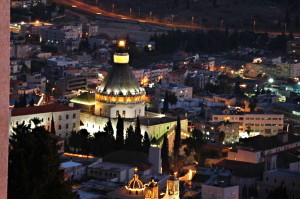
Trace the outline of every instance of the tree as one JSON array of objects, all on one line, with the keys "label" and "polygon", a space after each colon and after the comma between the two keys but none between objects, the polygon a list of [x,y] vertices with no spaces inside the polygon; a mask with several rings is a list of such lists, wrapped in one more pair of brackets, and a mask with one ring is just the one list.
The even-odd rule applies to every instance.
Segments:
[{"label": "tree", "polygon": [[224,131],[220,131],[218,137],[219,144],[222,144],[223,143],[225,138],[225,134]]},{"label": "tree", "polygon": [[30,120],[35,126],[36,127],[40,125],[41,124],[41,120],[39,118],[35,117],[34,118]]},{"label": "tree", "polygon": [[167,90],[165,93],[165,95],[163,103],[163,113],[166,113],[169,109],[169,95]]},{"label": "tree", "polygon": [[133,144],[134,140],[133,142],[134,130],[131,124],[126,130],[126,137],[125,144],[125,148],[129,150],[132,150]]},{"label": "tree", "polygon": [[110,117],[108,121],[108,123],[107,121],[105,128],[104,126],[104,131],[108,131],[106,132],[112,137],[114,137],[114,132],[113,128]]},{"label": "tree", "polygon": [[255,111],[257,106],[257,97],[256,96],[252,96],[249,101],[251,101],[249,103],[249,107],[251,112]]},{"label": "tree", "polygon": [[29,104],[32,108],[34,106],[34,102],[33,97],[29,103]]},{"label": "tree", "polygon": [[170,93],[168,96],[169,103],[172,105],[175,105],[176,104],[178,100],[177,96],[173,93]]},{"label": "tree", "polygon": [[123,148],[124,142],[124,122],[120,115],[119,114],[116,128],[116,149],[120,150],[121,149]]},{"label": "tree", "polygon": [[169,156],[169,145],[167,136],[165,133],[163,143],[161,151],[162,167],[162,173],[167,174],[169,174],[170,169]]},{"label": "tree", "polygon": [[55,127],[54,118],[52,113],[51,126],[51,132],[54,136],[56,134]]},{"label": "tree", "polygon": [[74,152],[82,154],[87,155],[91,152],[90,140],[90,136],[89,132],[85,129],[82,129],[77,132],[76,131],[72,131],[70,136],[69,139],[69,146],[72,147]]},{"label": "tree", "polygon": [[174,148],[174,158],[177,159],[179,155],[179,151],[181,142],[181,127],[180,116],[178,116],[177,120],[177,124],[175,130]]},{"label": "tree", "polygon": [[140,121],[139,117],[137,117],[135,130],[133,138],[134,142],[133,144],[134,150],[139,151],[142,149],[142,139],[143,137],[141,133]]},{"label": "tree", "polygon": [[106,127],[104,132],[99,132],[95,133],[93,138],[91,140],[91,151],[93,155],[102,157],[114,151],[115,151],[115,141],[113,136],[108,132],[108,127],[107,129]]},{"label": "tree", "polygon": [[9,152],[9,164],[8,193],[8,199],[41,199],[39,198],[47,199],[71,199],[75,198],[70,186],[63,179],[63,172],[60,168],[60,163],[58,151],[61,146],[58,145],[57,138],[53,136],[47,131],[45,130],[44,126],[38,126],[32,129],[31,129],[30,125],[24,125],[24,123],[16,127],[9,140],[10,145]]},{"label": "tree", "polygon": [[143,144],[142,142],[143,147],[143,151],[146,153],[150,152],[149,151],[150,145],[150,140],[147,132],[145,131],[143,139]]},{"label": "tree", "polygon": [[282,185],[278,187],[273,190],[271,190],[268,194],[266,199],[289,199],[288,194],[286,188],[287,187],[285,187]]}]

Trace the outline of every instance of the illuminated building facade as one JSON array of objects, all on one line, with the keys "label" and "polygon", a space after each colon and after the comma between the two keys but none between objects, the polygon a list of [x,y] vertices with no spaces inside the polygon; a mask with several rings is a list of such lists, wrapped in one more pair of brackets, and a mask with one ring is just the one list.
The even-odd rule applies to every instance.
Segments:
[{"label": "illuminated building facade", "polygon": [[119,115],[124,118],[135,118],[139,115],[141,117],[145,115],[145,92],[144,88],[140,87],[131,70],[128,64],[129,62],[129,54],[125,50],[125,43],[123,44],[121,40],[119,43],[119,49],[113,56],[114,65],[112,69],[106,77],[101,85],[97,87],[97,90],[95,98],[96,99],[95,110],[95,115],[106,117],[115,118]]}]

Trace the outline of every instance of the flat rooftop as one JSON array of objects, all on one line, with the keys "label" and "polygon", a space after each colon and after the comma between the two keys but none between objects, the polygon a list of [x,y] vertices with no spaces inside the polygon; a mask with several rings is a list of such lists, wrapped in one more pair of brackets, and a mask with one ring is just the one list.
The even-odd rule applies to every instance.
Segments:
[{"label": "flat rooftop", "polygon": [[278,176],[282,176],[290,178],[295,178],[299,180],[300,182],[300,173],[293,172],[285,170],[272,170],[270,171],[266,171],[266,174],[276,175]]},{"label": "flat rooftop", "polygon": [[132,168],[133,168],[133,166],[125,165],[127,164],[122,164],[107,162],[96,162],[91,165],[87,167],[89,168],[100,169],[102,170],[111,171],[119,171],[128,170]]}]

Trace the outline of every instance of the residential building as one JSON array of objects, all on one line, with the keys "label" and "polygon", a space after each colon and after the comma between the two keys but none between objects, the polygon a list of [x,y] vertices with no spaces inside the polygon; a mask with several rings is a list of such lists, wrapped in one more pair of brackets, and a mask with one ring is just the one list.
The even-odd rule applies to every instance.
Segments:
[{"label": "residential building", "polygon": [[173,71],[169,72],[168,77],[168,81],[169,83],[173,83],[181,85],[184,85],[185,83],[186,77],[187,79],[188,73],[189,71],[184,69],[183,70]]},{"label": "residential building", "polygon": [[72,161],[67,161],[69,162],[64,162],[60,164],[60,167],[64,170],[65,180],[72,180],[70,181],[76,180],[80,180],[85,177],[86,173],[86,166],[81,163],[76,162]]},{"label": "residential building", "polygon": [[42,76],[40,73],[37,73],[33,74],[26,74],[26,80],[27,84],[36,84],[38,87],[41,93],[45,93],[46,89],[46,77]]},{"label": "residential building", "polygon": [[73,90],[78,90],[80,89],[85,90],[87,87],[87,81],[86,77],[78,76],[73,76],[75,77],[70,77],[62,78],[57,81],[58,82],[57,86],[57,90],[56,91],[60,94],[65,94]]},{"label": "residential building", "polygon": [[88,37],[93,37],[98,36],[99,32],[99,26],[96,24],[84,24],[82,28],[83,34],[84,35]]},{"label": "residential building", "polygon": [[283,131],[283,120],[284,116],[283,114],[267,113],[245,112],[246,113],[238,112],[232,113],[227,109],[223,111],[223,114],[218,115],[216,114],[212,115],[212,117],[211,121],[214,122],[228,121],[231,122],[237,122],[240,124],[239,129],[242,137],[242,133],[249,132],[251,132],[256,135],[259,134],[267,136],[275,135],[278,133]]},{"label": "residential building", "polygon": [[300,41],[299,39],[295,40],[297,39],[289,41],[287,43],[287,53],[289,54],[293,54],[300,55]]},{"label": "residential building", "polygon": [[224,142],[227,143],[233,143],[238,141],[239,139],[239,123],[237,122],[231,122],[223,121],[221,122],[196,122],[195,127],[200,130],[203,134],[203,138],[211,142],[218,142],[219,140],[219,136],[220,132],[224,132],[225,134]]},{"label": "residential building", "polygon": [[166,91],[170,93],[173,93],[177,98],[179,100],[189,99],[193,97],[193,88],[189,86],[186,86],[174,83],[168,83],[164,80],[161,82],[162,83],[157,85],[156,94],[157,95],[159,99],[163,99],[165,95]]}]

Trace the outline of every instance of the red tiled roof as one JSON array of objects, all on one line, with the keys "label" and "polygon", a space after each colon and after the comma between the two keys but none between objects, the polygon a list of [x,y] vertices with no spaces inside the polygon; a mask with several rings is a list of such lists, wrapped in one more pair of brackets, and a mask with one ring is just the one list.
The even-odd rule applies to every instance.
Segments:
[{"label": "red tiled roof", "polygon": [[42,106],[38,106],[17,108],[12,109],[11,116],[16,116],[27,115],[44,113],[51,112],[58,112],[74,110],[80,110],[77,108],[75,108],[67,106],[62,104],[57,103],[55,104],[50,104]]}]

